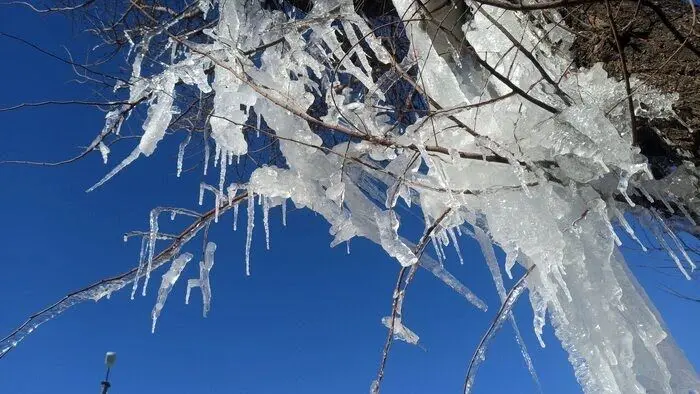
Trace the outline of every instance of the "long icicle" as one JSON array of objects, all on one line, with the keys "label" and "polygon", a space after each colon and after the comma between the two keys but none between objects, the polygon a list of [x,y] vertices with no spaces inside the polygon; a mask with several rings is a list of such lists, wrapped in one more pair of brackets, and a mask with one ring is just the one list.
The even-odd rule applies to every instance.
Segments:
[{"label": "long icicle", "polygon": [[150,225],[149,239],[148,250],[148,257],[146,269],[146,273],[145,277],[142,291],[142,295],[145,296],[147,292],[147,288],[150,277],[155,249],[157,234],[159,230],[158,225],[158,217],[160,213],[160,209],[156,208],[151,211],[149,219]]},{"label": "long icicle", "polygon": [[147,245],[148,238],[144,236],[141,240],[141,245],[139,257],[139,263],[135,279],[132,288],[131,296],[130,297],[132,301],[135,296],[138,286],[139,279],[143,270],[145,266],[146,262],[144,258],[145,256],[145,252]]},{"label": "long icicle", "polygon": [[245,261],[246,275],[250,277],[250,251],[252,240],[252,234],[254,226],[254,215],[255,211],[254,206],[254,195],[253,191],[249,189],[248,195],[247,216],[247,231],[246,240]]}]

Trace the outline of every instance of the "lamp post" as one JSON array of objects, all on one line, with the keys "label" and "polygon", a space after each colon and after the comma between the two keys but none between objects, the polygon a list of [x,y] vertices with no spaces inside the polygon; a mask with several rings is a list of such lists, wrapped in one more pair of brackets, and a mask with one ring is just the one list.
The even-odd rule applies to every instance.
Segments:
[{"label": "lamp post", "polygon": [[101,382],[102,388],[101,394],[107,394],[109,389],[112,386],[109,382],[109,376],[111,368],[114,364],[116,360],[116,352],[107,352],[105,356],[106,374],[105,379]]}]

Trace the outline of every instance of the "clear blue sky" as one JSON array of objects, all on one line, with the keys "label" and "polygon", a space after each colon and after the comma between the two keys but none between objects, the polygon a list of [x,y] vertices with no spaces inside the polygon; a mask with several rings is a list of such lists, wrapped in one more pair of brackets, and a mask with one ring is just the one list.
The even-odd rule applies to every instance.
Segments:
[{"label": "clear blue sky", "polygon": [[[303,211],[289,211],[287,228],[282,228],[278,209],[271,216],[271,250],[265,252],[263,226],[257,223],[253,245],[251,278],[244,275],[244,231],[232,232],[230,215],[211,231],[211,239],[219,245],[212,274],[213,302],[209,318],[201,318],[201,295],[195,290],[189,306],[184,304],[185,279],[197,275],[196,260],[191,263],[169,297],[154,336],[150,332],[150,315],[162,272],[155,273],[148,296],[129,301],[129,291],[117,292],[110,300],[83,304],[43,326],[0,363],[0,393],[19,394],[50,393],[97,393],[103,373],[104,352],[118,352],[111,393],[366,393],[376,372],[386,331],[379,320],[390,312],[391,295],[398,267],[372,243],[354,240],[350,256],[343,247],[329,249],[328,226],[318,217]],[[130,150],[131,140],[115,150],[107,167],[96,152],[75,164],[54,168],[0,165],[0,262],[0,337],[5,335],[28,315],[71,291],[106,276],[126,271],[138,262],[138,242],[123,243],[120,235],[129,230],[146,230],[148,210],[159,205],[195,208],[201,171],[190,172],[180,179],[175,178],[175,157],[180,135],[161,145],[155,157],[140,160],[96,192],[84,192]],[[389,360],[383,389],[384,393],[454,393],[460,390],[468,360],[498,307],[497,296],[476,243],[464,240],[462,246],[467,261],[463,267],[454,258],[447,267],[491,306],[489,312],[480,312],[424,271],[420,272],[406,298],[405,323],[420,335],[424,350],[397,342]],[[90,107],[48,107],[0,114],[0,159],[58,160],[76,154],[102,127],[103,115]],[[69,67],[16,42],[0,37],[2,88],[0,92],[0,107],[31,101],[92,98],[92,86],[69,82],[75,76]],[[661,291],[658,283],[672,284],[678,290],[697,294],[697,282],[685,284],[674,270],[646,268],[670,265],[663,254],[642,255],[631,251],[627,257],[666,319],[673,335],[698,369],[700,365],[700,345],[696,328],[700,323],[699,305],[673,297]],[[1,6],[0,30],[24,37],[55,53],[65,54],[60,45],[67,45],[75,57],[84,60],[88,43],[72,30],[70,22],[59,16],[40,17],[23,9]],[[535,393],[509,326],[499,333],[476,380],[475,393]],[[532,332],[530,307],[525,296],[515,310],[546,393],[580,393],[564,352],[547,326],[545,349],[540,349]],[[200,241],[184,249],[200,256]]]}]

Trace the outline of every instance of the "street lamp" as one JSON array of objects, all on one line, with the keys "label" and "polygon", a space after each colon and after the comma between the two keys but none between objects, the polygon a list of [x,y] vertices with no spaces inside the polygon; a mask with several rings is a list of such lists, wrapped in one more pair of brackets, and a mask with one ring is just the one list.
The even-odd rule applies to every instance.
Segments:
[{"label": "street lamp", "polygon": [[102,388],[101,394],[107,394],[109,389],[112,386],[109,382],[109,376],[111,368],[114,364],[116,360],[116,352],[107,352],[105,356],[105,364],[107,368],[106,373],[105,379],[101,382]]}]

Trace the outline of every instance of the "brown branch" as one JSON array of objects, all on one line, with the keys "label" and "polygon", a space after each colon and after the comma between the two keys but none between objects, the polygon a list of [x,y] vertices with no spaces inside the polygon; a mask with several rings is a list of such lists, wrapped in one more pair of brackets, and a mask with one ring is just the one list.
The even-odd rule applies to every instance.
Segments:
[{"label": "brown branch", "polygon": [[124,84],[130,85],[130,82],[114,76],[94,70],[82,64],[71,61],[48,51],[29,41],[17,36],[7,33],[0,31],[0,35],[11,39],[17,41],[34,49],[41,53],[42,53],[59,61],[69,65],[73,67],[77,67],[86,71],[87,72],[104,77],[105,78],[120,82]]},{"label": "brown branch", "polygon": [[38,8],[30,3],[23,1],[13,1],[5,3],[0,3],[0,5],[20,5],[25,6],[38,13],[66,12],[70,11],[74,11],[88,6],[95,2],[95,0],[88,0],[83,3],[73,6],[60,7]]},{"label": "brown branch", "polygon": [[484,16],[505,35],[522,54],[528,58],[533,65],[547,82],[554,87],[556,93],[568,107],[573,103],[566,93],[562,91],[558,84],[554,81],[544,69],[540,63],[534,56],[531,51],[527,50],[506,28],[488,13],[481,8],[479,8],[480,13]]},{"label": "brown branch", "polygon": [[20,109],[27,108],[32,108],[45,106],[52,105],[77,105],[98,106],[96,107],[104,106],[127,105],[132,103],[125,101],[103,102],[90,101],[69,100],[46,100],[48,101],[22,103],[12,106],[8,107],[0,108],[0,112],[7,112]]},{"label": "brown branch", "polygon": [[[649,8],[657,15],[659,19],[673,35],[681,44],[692,52],[697,56],[700,57],[700,49],[696,48],[689,40],[689,38],[684,36],[673,24],[668,18],[661,8],[656,4],[651,1],[647,0],[641,0],[641,4]],[[694,7],[695,6],[691,5],[693,8],[692,12],[694,12]]]},{"label": "brown branch", "polygon": [[[471,45],[467,45],[466,49],[472,53],[475,61],[501,82],[526,100],[538,106],[548,112],[555,114],[561,112],[558,109],[532,96],[515,84],[510,79],[499,72],[486,61],[479,56]],[[436,25],[438,29],[445,29],[431,18],[424,19]],[[451,31],[445,30],[446,33],[458,41],[461,41]]]},{"label": "brown branch", "polygon": [[55,162],[46,162],[22,160],[8,160],[0,161],[0,165],[5,164],[14,164],[29,165],[53,167],[71,163],[81,159],[94,150],[102,143],[107,136],[119,128],[126,118],[131,110],[132,110],[140,103],[146,100],[150,96],[145,96],[135,102],[123,104],[122,110],[119,114],[119,119],[113,123],[111,127],[104,129],[93,142],[79,154],[68,159]]},{"label": "brown branch", "polygon": [[630,121],[632,140],[632,145],[637,146],[637,128],[634,110],[634,105],[630,83],[625,53],[620,42],[616,25],[612,12],[609,0],[604,0],[612,32],[620,58],[621,66],[627,95],[628,107],[630,114]]}]

